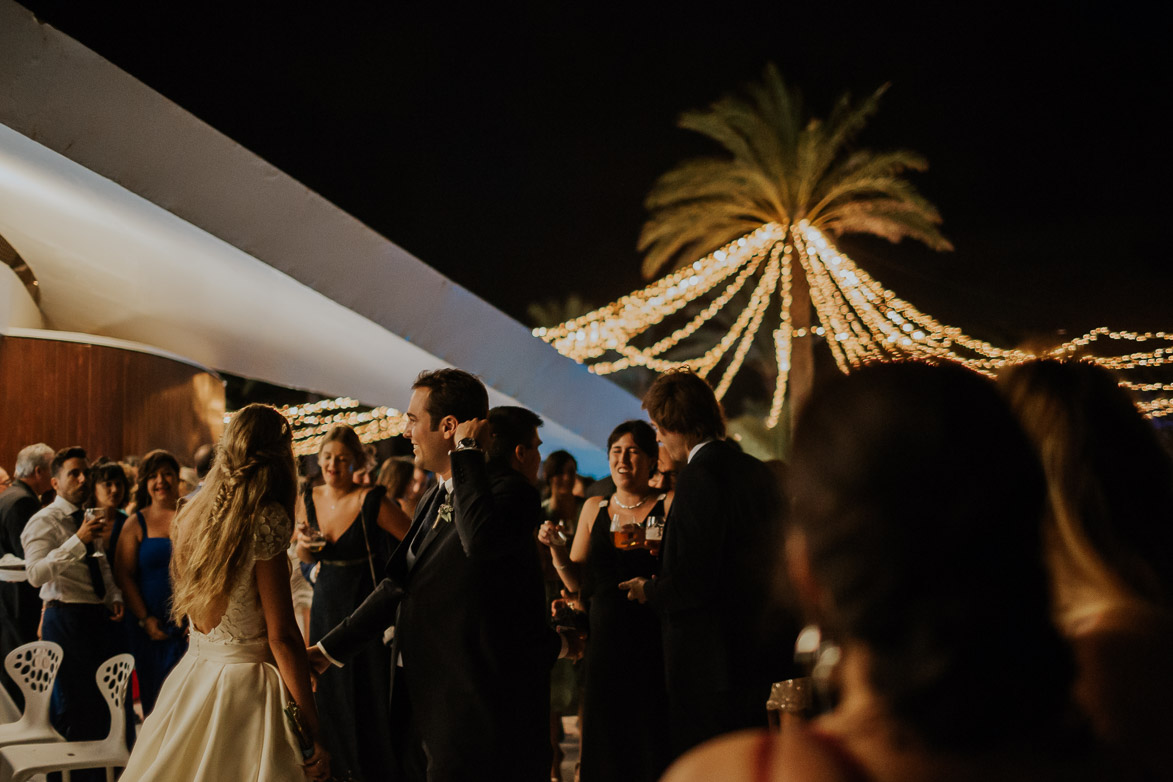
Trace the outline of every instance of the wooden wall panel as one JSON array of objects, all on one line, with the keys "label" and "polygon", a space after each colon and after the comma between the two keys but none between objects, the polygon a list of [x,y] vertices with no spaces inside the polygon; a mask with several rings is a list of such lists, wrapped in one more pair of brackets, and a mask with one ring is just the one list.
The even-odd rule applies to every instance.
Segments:
[{"label": "wooden wall panel", "polygon": [[101,454],[115,459],[161,447],[171,451],[185,464],[191,463],[191,454],[201,443],[217,441],[221,432],[225,404],[223,384],[217,376],[190,365],[161,356],[112,347],[36,338],[0,336],[0,464],[11,473],[19,448],[42,440],[54,448],[81,444],[93,458]]}]

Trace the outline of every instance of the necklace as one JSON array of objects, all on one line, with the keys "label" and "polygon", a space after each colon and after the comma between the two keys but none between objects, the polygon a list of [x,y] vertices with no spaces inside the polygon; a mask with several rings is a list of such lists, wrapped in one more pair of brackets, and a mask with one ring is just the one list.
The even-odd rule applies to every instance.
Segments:
[{"label": "necklace", "polygon": [[638,508],[647,502],[653,495],[651,494],[646,495],[638,502],[632,505],[626,505],[621,502],[618,497],[617,492],[614,498],[615,504],[620,508],[627,510],[630,510]]}]

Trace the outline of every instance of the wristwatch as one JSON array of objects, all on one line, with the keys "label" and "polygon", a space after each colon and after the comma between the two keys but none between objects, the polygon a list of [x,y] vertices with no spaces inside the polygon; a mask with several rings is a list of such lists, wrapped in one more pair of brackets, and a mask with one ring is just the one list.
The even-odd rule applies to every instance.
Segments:
[{"label": "wristwatch", "polygon": [[467,437],[459,440],[456,445],[455,451],[476,450],[480,450],[480,447],[477,441],[473,438],[467,438]]}]

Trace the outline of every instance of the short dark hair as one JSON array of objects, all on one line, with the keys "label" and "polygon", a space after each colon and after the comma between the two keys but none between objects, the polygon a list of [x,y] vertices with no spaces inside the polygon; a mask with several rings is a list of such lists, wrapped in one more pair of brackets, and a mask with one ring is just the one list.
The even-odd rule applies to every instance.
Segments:
[{"label": "short dark hair", "polygon": [[607,449],[610,450],[614,443],[627,434],[631,434],[636,445],[651,461],[651,474],[655,474],[658,470],[659,446],[655,431],[647,422],[640,420],[630,420],[620,424],[612,431],[607,440]]},{"label": "short dark hair", "polygon": [[491,464],[509,466],[516,447],[520,445],[529,446],[537,429],[543,425],[542,419],[531,410],[516,406],[498,406],[488,412],[488,423],[493,436],[487,450],[487,458]]},{"label": "short dark hair", "polygon": [[130,498],[131,492],[130,482],[124,469],[119,463],[101,457],[91,466],[88,481],[91,486],[91,497],[93,497],[93,487],[100,483],[113,482],[117,484],[119,488],[121,501],[118,507],[124,507]]},{"label": "short dark hair", "polygon": [[577,469],[577,462],[572,454],[564,450],[556,450],[548,455],[543,463],[542,470],[543,480],[548,485],[553,476],[560,474],[568,464],[574,464]]},{"label": "short dark hair", "polygon": [[645,394],[642,405],[656,425],[666,431],[700,440],[723,439],[726,433],[725,419],[720,405],[712,389],[704,379],[689,370],[676,370],[660,374]]},{"label": "short dark hair", "polygon": [[55,453],[50,464],[50,473],[52,477],[57,477],[66,462],[71,459],[77,458],[86,459],[86,452],[81,446],[71,446],[59,450]]},{"label": "short dark hair", "polygon": [[202,480],[206,477],[210,470],[214,461],[215,453],[215,446],[211,443],[206,443],[197,448],[193,455],[194,466],[198,478]]},{"label": "short dark hair", "polygon": [[[988,379],[954,364],[892,363],[866,366],[817,388],[800,417],[794,436],[789,481],[793,525],[804,533],[812,575],[829,597],[823,622],[841,642],[858,642],[869,650],[867,679],[895,718],[931,748],[964,752],[1051,736],[1068,714],[1074,669],[1071,653],[1052,623],[1040,532],[1045,489],[1041,467],[1025,434]],[[1005,709],[1005,693],[1015,692],[1016,708]],[[996,661],[998,687],[990,683],[991,662]]]},{"label": "short dark hair", "polygon": [[426,408],[431,420],[431,429],[436,430],[441,419],[449,415],[453,416],[459,421],[487,418],[489,410],[487,392],[483,383],[476,376],[462,370],[451,368],[441,369],[421,372],[413,384],[412,389],[426,388],[430,391]]},{"label": "short dark hair", "polygon": [[163,467],[171,467],[178,477],[180,466],[176,457],[166,450],[156,449],[145,455],[138,468],[138,478],[135,488],[134,498],[136,507],[140,509],[148,507],[151,503],[151,499],[148,484],[151,476]]}]

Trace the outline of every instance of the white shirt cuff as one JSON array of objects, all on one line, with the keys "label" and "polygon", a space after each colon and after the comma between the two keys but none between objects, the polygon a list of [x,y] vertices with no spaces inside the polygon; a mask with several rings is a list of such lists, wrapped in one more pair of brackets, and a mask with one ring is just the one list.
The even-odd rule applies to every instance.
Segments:
[{"label": "white shirt cuff", "polygon": [[338,667],[343,667],[343,663],[339,662],[329,654],[320,642],[313,647],[320,651],[333,666]]}]

